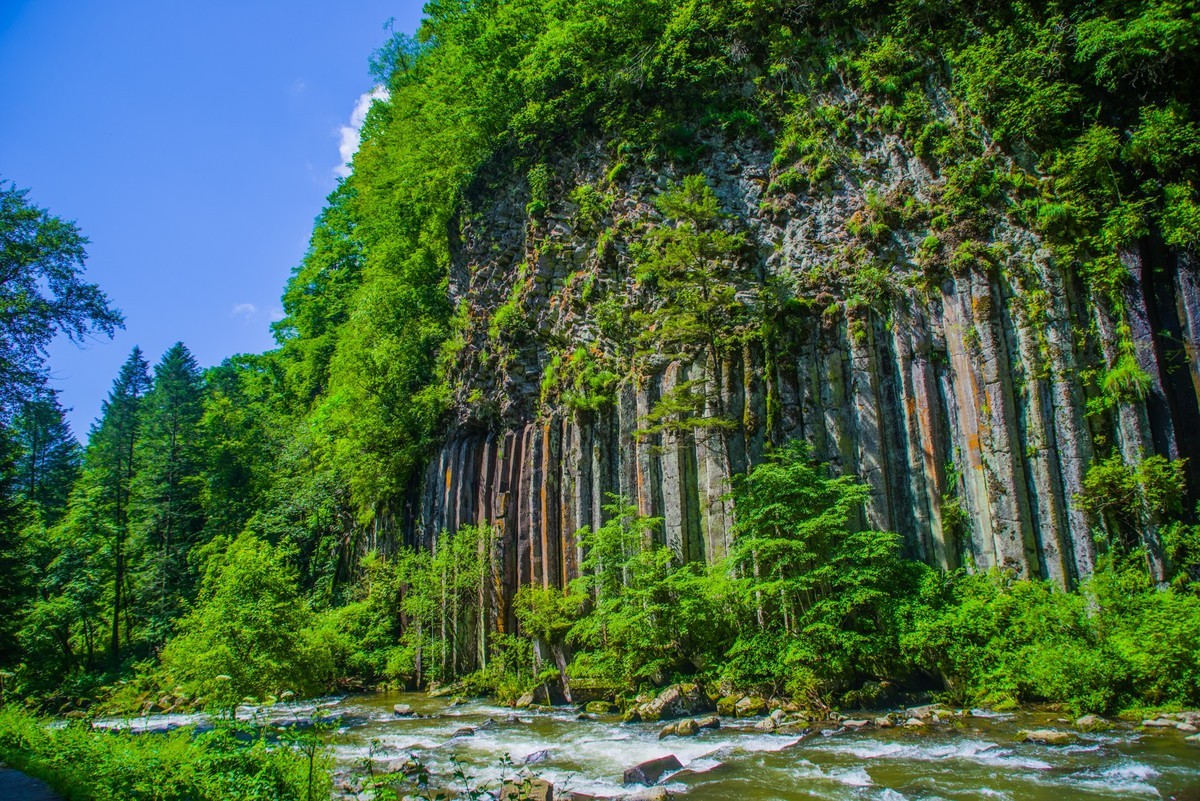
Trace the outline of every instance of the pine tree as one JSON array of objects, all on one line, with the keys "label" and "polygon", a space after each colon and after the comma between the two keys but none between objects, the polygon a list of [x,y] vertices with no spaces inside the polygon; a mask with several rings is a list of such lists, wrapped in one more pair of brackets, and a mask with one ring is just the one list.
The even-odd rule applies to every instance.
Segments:
[{"label": "pine tree", "polygon": [[204,481],[202,453],[197,431],[203,412],[204,379],[194,358],[182,342],[174,344],[155,368],[153,386],[142,406],[140,435],[136,448],[137,474],[132,483],[132,525],[144,554],[140,572],[141,595],[149,602],[150,642],[163,643],[173,619],[179,615],[182,599],[190,595],[195,581],[189,576],[186,558],[189,549],[196,543],[204,524],[201,498]]},{"label": "pine tree", "polygon": [[140,349],[136,346],[122,367],[102,408],[100,420],[92,428],[85,460],[86,474],[84,484],[92,483],[96,488],[95,501],[101,507],[98,519],[103,520],[111,545],[111,566],[112,570],[110,656],[114,664],[119,663],[121,618],[125,615],[126,641],[130,641],[132,625],[130,611],[127,607],[129,574],[127,547],[130,527],[132,483],[137,470],[137,443],[141,427],[141,416],[144,397],[150,386],[149,367]]},{"label": "pine tree", "polygon": [[14,488],[18,496],[30,503],[46,526],[53,526],[64,514],[72,487],[81,472],[82,450],[65,418],[65,410],[60,406],[56,392],[52,390],[40,390],[31,401],[25,402],[13,422],[13,433],[18,452],[15,465]]}]

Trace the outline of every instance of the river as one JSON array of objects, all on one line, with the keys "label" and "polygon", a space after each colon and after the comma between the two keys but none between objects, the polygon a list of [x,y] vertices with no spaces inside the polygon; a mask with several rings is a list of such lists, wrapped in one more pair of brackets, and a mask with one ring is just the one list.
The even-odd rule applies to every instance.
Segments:
[{"label": "river", "polygon": [[[662,724],[622,724],[617,716],[578,720],[578,710],[569,707],[518,711],[477,699],[453,707],[449,700],[416,693],[379,693],[330,698],[318,707],[320,715],[340,718],[340,728],[329,736],[342,783],[371,755],[379,767],[394,768],[414,754],[438,777],[451,777],[457,759],[478,784],[496,786],[501,776],[514,774],[500,763],[505,754],[518,766],[535,754],[530,770],[554,784],[557,798],[569,790],[596,796],[617,796],[632,790],[622,784],[622,771],[646,760],[673,753],[685,768],[665,779],[666,790],[692,801],[757,801],[761,799],[877,799],[884,801],[990,798],[1017,801],[1066,801],[1070,799],[1168,799],[1200,801],[1200,748],[1178,732],[1122,725],[1110,731],[1077,734],[1073,743],[1055,746],[1018,742],[1018,731],[1037,728],[1074,729],[1062,715],[1025,711],[1004,715],[979,711],[949,724],[913,731],[902,728],[852,731],[832,723],[786,734],[756,731],[753,720],[722,719],[722,727],[693,737],[657,739]],[[397,717],[391,709],[398,703],[411,705],[415,717]],[[292,707],[288,716],[311,714],[311,708]],[[172,721],[148,719],[150,726]]]},{"label": "river", "polygon": [[[498,760],[506,753],[517,765],[538,752],[549,751],[531,770],[560,787],[602,797],[630,791],[620,783],[623,770],[647,759],[674,753],[685,769],[665,782],[668,790],[698,801],[745,799],[1011,799],[1015,801],[1060,801],[1077,798],[1173,798],[1200,801],[1200,749],[1174,730],[1138,730],[1132,727],[1080,735],[1071,745],[1049,746],[1017,742],[1019,730],[1050,727],[1071,730],[1057,715],[1041,713],[991,714],[979,712],[952,725],[919,732],[902,729],[852,731],[830,724],[799,735],[756,732],[753,720],[723,719],[720,730],[702,730],[696,737],[657,739],[662,724],[622,724],[617,717],[578,721],[575,708],[520,712],[513,722],[513,710],[477,700],[452,708],[446,699],[431,699],[422,694],[381,694],[341,698],[329,711],[342,714],[346,724],[334,739],[335,754],[343,764],[366,758],[373,739],[386,750],[385,760],[415,754],[437,775],[450,775],[452,756],[467,764],[478,781],[496,782],[502,772]],[[395,703],[408,703],[421,718],[396,718],[391,709]],[[474,735],[454,737],[456,730],[474,728]]]}]

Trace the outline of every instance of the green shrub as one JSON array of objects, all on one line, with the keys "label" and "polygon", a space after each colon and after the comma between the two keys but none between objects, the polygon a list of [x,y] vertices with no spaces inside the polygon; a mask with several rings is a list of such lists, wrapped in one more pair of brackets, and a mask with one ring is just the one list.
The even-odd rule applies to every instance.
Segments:
[{"label": "green shrub", "polygon": [[299,592],[296,571],[273,546],[246,532],[222,553],[209,558],[196,607],[178,623],[178,634],[168,642],[160,657],[166,687],[182,686],[188,695],[219,709],[229,709],[247,696],[277,695],[289,690],[299,695],[314,695],[326,690],[333,677],[333,654],[329,644],[316,634],[313,614]]},{"label": "green shrub", "polygon": [[52,728],[49,721],[8,706],[0,710],[0,760],[46,781],[71,801],[107,801],[111,799],[144,799],[148,801],[295,801],[299,799],[328,798],[331,791],[330,761],[320,748],[313,751],[313,770],[310,777],[307,755],[268,741],[269,732],[221,724],[206,733],[184,728],[167,734],[138,735],[123,731],[99,731],[82,722]]}]

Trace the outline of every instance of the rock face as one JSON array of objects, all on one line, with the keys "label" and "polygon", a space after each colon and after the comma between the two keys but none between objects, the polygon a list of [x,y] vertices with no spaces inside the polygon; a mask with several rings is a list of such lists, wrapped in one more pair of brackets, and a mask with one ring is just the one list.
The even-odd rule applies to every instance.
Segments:
[{"label": "rock face", "polygon": [[[1174,458],[1200,452],[1200,273],[1195,257],[1148,246],[1121,254],[1129,273],[1120,320],[1069,266],[1058,264],[1038,233],[997,209],[984,226],[935,229],[932,222],[878,222],[906,204],[933,209],[945,183],[901,138],[860,135],[854,147],[859,157],[818,188],[786,190],[769,143],[709,138],[696,164],[650,170],[623,164],[612,142],[591,141],[547,163],[551,179],[545,213],[530,217],[526,179],[501,162],[483,171],[458,221],[449,285],[461,325],[451,356],[453,422],[411,499],[405,537],[426,549],[468,523],[496,529],[493,560],[499,575],[485,622],[489,629],[514,630],[511,599],[520,585],[561,586],[578,574],[582,554],[577,531],[603,524],[610,493],[665,521],[658,536],[684,560],[719,560],[728,549],[734,510],[727,498],[730,476],[758,464],[769,445],[802,439],[815,457],[864,480],[872,494],[860,524],[903,534],[910,555],[938,566],[1001,567],[1068,586],[1092,573],[1096,556],[1089,522],[1076,499],[1100,446],[1111,444],[1130,464],[1151,453]],[[730,258],[730,277],[744,309],[761,309],[769,285],[792,299],[768,337],[720,356],[633,351],[629,312],[656,309],[662,300],[637,278],[635,243],[664,220],[652,203],[657,193],[692,172],[703,175],[746,245]],[[1147,381],[1144,397],[1121,397],[1099,415],[1088,413],[1100,390],[1084,375],[1116,365],[1125,331]],[[654,428],[647,423],[660,398],[689,385],[703,387],[701,416],[723,416],[733,428]],[[1144,543],[1153,566],[1162,564],[1155,526],[1147,524]],[[600,199],[587,209],[580,188]],[[854,98],[832,97],[849,108]]]}]

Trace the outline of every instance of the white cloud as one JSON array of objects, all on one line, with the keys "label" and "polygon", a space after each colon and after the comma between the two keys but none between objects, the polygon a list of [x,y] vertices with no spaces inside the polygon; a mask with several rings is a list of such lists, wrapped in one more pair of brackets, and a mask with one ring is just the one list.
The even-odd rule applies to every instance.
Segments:
[{"label": "white cloud", "polygon": [[258,311],[257,307],[252,303],[245,302],[234,305],[231,311],[231,316],[237,316],[247,320],[254,316]]},{"label": "white cloud", "polygon": [[387,88],[378,85],[374,89],[359,96],[350,118],[349,124],[340,126],[338,132],[340,138],[339,149],[341,164],[333,170],[337,176],[345,177],[350,174],[349,163],[360,145],[360,130],[364,122],[368,111],[372,103],[378,99],[386,99],[388,95]]}]

